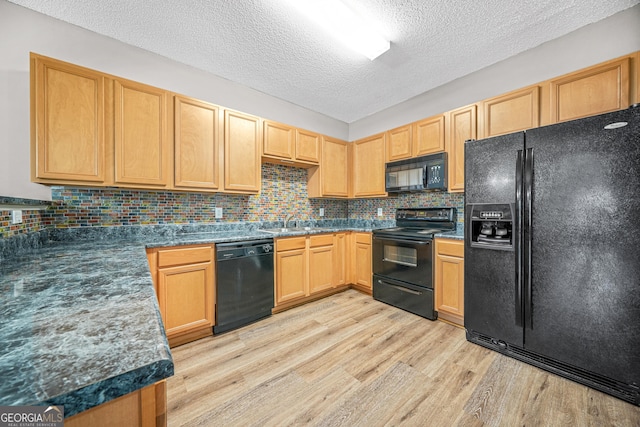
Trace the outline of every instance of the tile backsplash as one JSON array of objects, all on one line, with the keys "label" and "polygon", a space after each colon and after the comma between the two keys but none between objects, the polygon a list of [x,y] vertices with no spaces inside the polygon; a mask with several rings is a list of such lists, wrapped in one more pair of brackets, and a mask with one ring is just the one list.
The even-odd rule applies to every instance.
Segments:
[{"label": "tile backsplash", "polygon": [[[458,208],[458,222],[463,223],[464,194],[443,193],[408,193],[386,198],[349,200],[308,199],[307,193],[307,171],[303,169],[266,163],[262,167],[262,192],[257,195],[241,195],[190,193],[158,191],[64,187],[52,187],[52,203],[48,210],[23,210],[23,224],[11,225],[11,211],[0,208],[0,237],[4,238],[19,234],[34,232],[47,228],[66,228],[96,226],[148,225],[164,224],[234,222],[241,221],[282,221],[288,213],[300,220],[340,219],[393,220],[396,207],[451,206]],[[0,197],[0,204],[23,204],[30,201]],[[216,219],[213,212],[216,207],[223,209],[223,219]],[[383,209],[383,217],[377,217],[378,207]],[[325,209],[324,217],[319,216],[320,207]]]}]

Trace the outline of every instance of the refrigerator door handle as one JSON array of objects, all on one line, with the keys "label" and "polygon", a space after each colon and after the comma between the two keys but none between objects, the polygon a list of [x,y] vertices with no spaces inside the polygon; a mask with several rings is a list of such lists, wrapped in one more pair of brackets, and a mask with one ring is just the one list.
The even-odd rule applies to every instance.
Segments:
[{"label": "refrigerator door handle", "polygon": [[523,265],[522,242],[523,219],[522,208],[522,187],[524,163],[523,150],[517,150],[515,186],[516,212],[516,225],[517,229],[514,235],[514,251],[516,260],[515,265],[515,315],[516,325],[521,327],[524,326],[523,315],[523,284],[522,269]]},{"label": "refrigerator door handle", "polygon": [[524,179],[524,237],[523,241],[524,273],[524,328],[533,329],[532,314],[532,227],[533,170],[534,154],[533,148],[528,148],[525,154]]}]

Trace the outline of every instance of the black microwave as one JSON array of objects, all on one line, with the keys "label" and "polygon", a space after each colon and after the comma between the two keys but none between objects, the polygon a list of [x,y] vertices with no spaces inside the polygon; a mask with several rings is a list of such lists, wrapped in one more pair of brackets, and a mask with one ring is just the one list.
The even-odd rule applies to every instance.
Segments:
[{"label": "black microwave", "polygon": [[399,161],[386,163],[385,186],[385,192],[435,191],[447,191],[447,153],[440,153]]}]

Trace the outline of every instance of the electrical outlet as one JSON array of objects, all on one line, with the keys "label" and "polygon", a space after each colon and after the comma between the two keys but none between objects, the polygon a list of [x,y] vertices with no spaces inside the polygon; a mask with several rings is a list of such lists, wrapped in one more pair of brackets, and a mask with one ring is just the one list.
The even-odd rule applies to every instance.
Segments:
[{"label": "electrical outlet", "polygon": [[220,219],[223,218],[223,208],[219,207],[216,207],[215,210],[215,217],[216,219]]},{"label": "electrical outlet", "polygon": [[322,217],[325,215],[325,211],[324,208],[319,208],[319,216]]},{"label": "electrical outlet", "polygon": [[379,217],[383,216],[383,208],[378,208],[377,211],[377,216]]},{"label": "electrical outlet", "polygon": [[22,215],[22,211],[20,210],[14,210],[12,211],[11,220],[12,224],[21,224],[23,221]]}]

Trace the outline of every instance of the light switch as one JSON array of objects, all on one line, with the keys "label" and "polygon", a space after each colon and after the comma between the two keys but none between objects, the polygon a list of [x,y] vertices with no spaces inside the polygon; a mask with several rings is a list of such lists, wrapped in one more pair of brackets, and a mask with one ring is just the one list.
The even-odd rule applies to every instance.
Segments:
[{"label": "light switch", "polygon": [[325,215],[325,211],[324,208],[319,208],[319,216],[322,217]]},{"label": "light switch", "polygon": [[377,211],[377,216],[379,217],[383,216],[383,208],[378,208]]},{"label": "light switch", "polygon": [[20,210],[13,210],[12,213],[11,218],[12,224],[21,224],[23,221],[22,215],[22,211]]},{"label": "light switch", "polygon": [[216,207],[215,210],[215,217],[216,219],[220,219],[223,218],[223,208],[219,207]]}]

